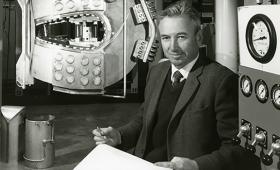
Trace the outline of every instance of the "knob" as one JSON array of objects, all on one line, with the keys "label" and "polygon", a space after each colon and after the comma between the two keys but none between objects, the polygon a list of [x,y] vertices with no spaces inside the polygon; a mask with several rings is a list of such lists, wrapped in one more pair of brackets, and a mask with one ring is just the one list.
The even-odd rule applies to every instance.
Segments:
[{"label": "knob", "polygon": [[247,143],[245,146],[246,149],[252,153],[255,153],[256,151],[255,145],[251,145]]},{"label": "knob", "polygon": [[241,141],[241,139],[236,136],[237,137],[232,138],[232,143],[233,141],[234,145],[240,145]]},{"label": "knob", "polygon": [[255,134],[255,136],[253,141],[251,145],[249,144],[245,146],[246,149],[253,153],[257,152],[256,151],[256,147],[255,149],[256,144],[260,143],[264,143],[266,138],[266,136],[264,132],[262,131],[258,132],[260,133]]},{"label": "knob", "polygon": [[249,133],[250,129],[249,123],[248,125],[247,123],[245,124],[241,126],[240,125],[239,132],[236,137],[233,138],[232,141],[235,145],[239,145],[241,143],[241,139],[239,138],[241,138],[243,134]]},{"label": "knob", "polygon": [[273,158],[271,157],[275,154],[273,153],[279,153],[280,151],[280,139],[277,139],[279,140],[275,140],[277,141],[271,144],[271,149],[268,154],[262,155],[261,154],[261,159],[264,165],[265,164],[267,166],[271,165],[273,162]]}]

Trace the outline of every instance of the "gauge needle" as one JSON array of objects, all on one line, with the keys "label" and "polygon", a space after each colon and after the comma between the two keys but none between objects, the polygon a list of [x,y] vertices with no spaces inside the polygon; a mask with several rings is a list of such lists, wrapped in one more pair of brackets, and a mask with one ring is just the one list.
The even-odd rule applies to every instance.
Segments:
[{"label": "gauge needle", "polygon": [[249,86],[249,84],[246,84],[245,87],[246,90]]},{"label": "gauge needle", "polygon": [[256,39],[252,40],[254,41],[266,39],[268,38],[265,36],[261,36],[263,37],[260,37]]},{"label": "gauge needle", "polygon": [[259,95],[263,93],[264,89],[264,88],[260,91]]}]

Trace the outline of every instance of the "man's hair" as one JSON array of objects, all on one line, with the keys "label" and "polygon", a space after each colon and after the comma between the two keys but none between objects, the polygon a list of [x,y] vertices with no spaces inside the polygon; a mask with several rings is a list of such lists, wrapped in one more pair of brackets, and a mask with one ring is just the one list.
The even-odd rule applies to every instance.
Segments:
[{"label": "man's hair", "polygon": [[172,4],[165,9],[160,12],[158,16],[158,22],[159,22],[165,17],[181,16],[185,15],[185,16],[189,17],[194,24],[195,28],[195,33],[197,33],[200,29],[201,22],[200,19],[200,15],[198,11],[192,7],[191,3],[190,3],[186,0],[180,0],[173,4]]}]

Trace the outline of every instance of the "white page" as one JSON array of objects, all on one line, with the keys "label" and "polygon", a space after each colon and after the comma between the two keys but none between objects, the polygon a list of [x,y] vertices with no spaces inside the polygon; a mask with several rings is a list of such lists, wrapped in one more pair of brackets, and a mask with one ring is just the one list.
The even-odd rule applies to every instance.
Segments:
[{"label": "white page", "polygon": [[125,152],[117,149],[108,145],[103,144],[96,146],[73,170],[172,170],[168,168],[164,168],[156,166],[152,163]]}]

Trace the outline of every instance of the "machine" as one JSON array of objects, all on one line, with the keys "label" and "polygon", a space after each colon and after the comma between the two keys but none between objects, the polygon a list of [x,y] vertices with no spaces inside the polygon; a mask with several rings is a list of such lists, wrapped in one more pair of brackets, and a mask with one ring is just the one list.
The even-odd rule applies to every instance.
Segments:
[{"label": "machine", "polygon": [[238,20],[239,42],[240,61],[239,72],[239,123],[240,127],[238,135],[234,140],[235,143],[240,145],[259,157],[260,157],[263,169],[271,170],[280,169],[280,163],[279,159],[280,155],[280,127],[279,125],[280,117],[280,50],[279,46],[280,40],[280,21],[278,15],[280,9],[280,5],[254,5],[250,6],[238,7]]},{"label": "machine", "polygon": [[74,94],[95,94],[104,95],[106,91],[105,88],[110,86],[119,81],[123,81],[123,95],[119,97],[125,97],[127,83],[126,76],[135,66],[135,59],[140,59],[144,62],[152,61],[155,56],[158,44],[156,40],[155,19],[156,13],[154,0],[145,1],[147,0],[132,1],[126,0],[121,1],[117,0],[47,0],[43,1],[39,0],[18,0],[20,6],[22,10],[22,53],[17,62],[16,69],[16,76],[17,84],[24,89],[28,86],[34,84],[34,78],[53,85],[53,90],[65,93]]}]

